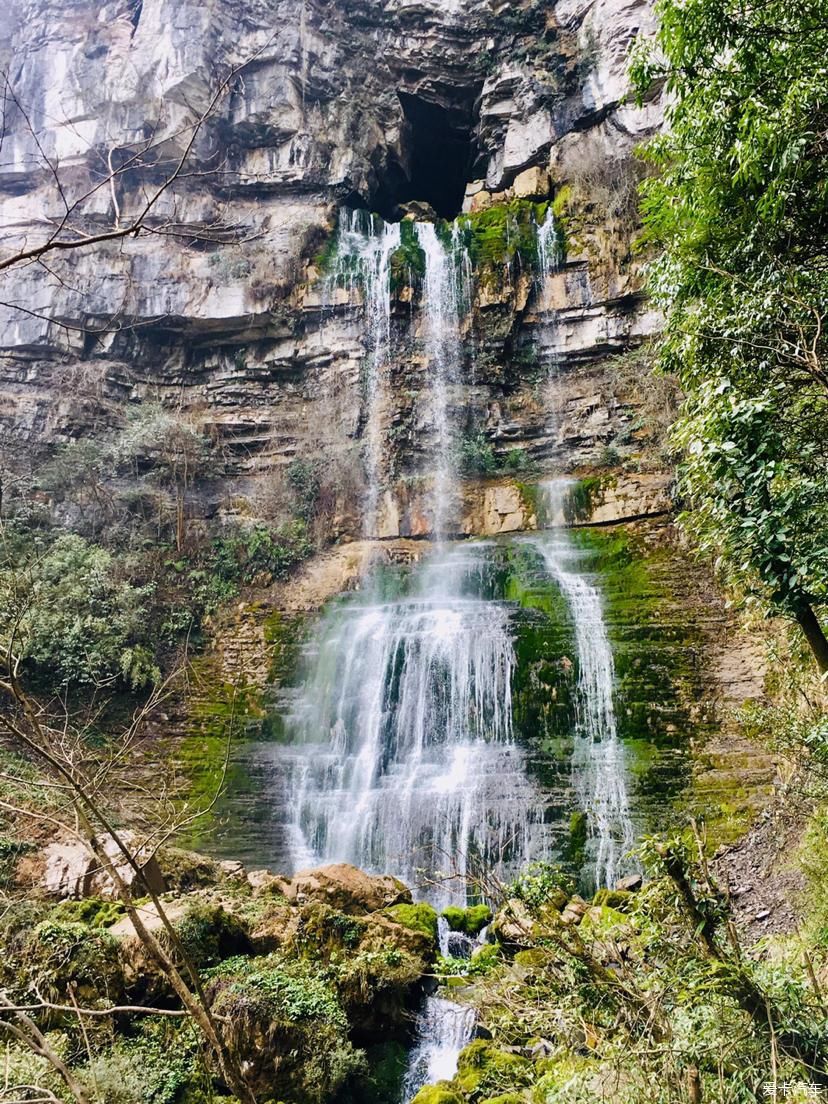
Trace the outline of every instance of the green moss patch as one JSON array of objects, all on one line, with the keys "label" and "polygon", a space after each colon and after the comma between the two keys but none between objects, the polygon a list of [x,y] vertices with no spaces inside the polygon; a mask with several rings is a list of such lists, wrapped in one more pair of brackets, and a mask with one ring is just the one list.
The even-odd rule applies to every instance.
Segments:
[{"label": "green moss patch", "polygon": [[464,933],[468,936],[474,938],[491,922],[492,912],[488,905],[480,904],[464,908],[450,906],[443,910],[442,915],[452,930]]},{"label": "green moss patch", "polygon": [[425,935],[436,942],[438,938],[438,917],[435,909],[430,905],[422,903],[402,904],[395,905],[385,910],[385,914],[397,923],[407,928]]}]

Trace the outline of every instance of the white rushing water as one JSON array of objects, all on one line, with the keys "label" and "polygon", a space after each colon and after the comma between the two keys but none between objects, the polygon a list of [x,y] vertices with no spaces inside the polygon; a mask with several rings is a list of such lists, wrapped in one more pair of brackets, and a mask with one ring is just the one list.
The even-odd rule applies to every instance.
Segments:
[{"label": "white rushing water", "polygon": [[476,1019],[474,1009],[437,997],[429,997],[426,1002],[422,1013],[418,1020],[415,1041],[404,1080],[402,1098],[406,1104],[413,1098],[422,1086],[442,1080],[449,1080],[456,1074],[458,1057],[461,1051],[473,1039]]},{"label": "white rushing water", "polygon": [[[514,741],[511,694],[514,657],[509,606],[484,595],[489,552],[484,544],[452,546],[441,542],[455,524],[458,504],[449,393],[462,365],[461,317],[471,298],[471,265],[458,226],[445,244],[431,223],[414,226],[425,260],[421,313],[429,414],[433,427],[433,527],[439,543],[414,572],[403,594],[386,597],[378,580],[325,616],[307,657],[304,681],[287,720],[291,741],[282,758],[288,767],[295,862],[346,861],[377,871],[392,871],[413,885],[441,873],[454,879],[431,887],[430,898],[445,903],[466,898],[465,878],[476,864],[500,871],[515,869],[533,855],[533,828],[542,814],[538,792],[528,778],[523,754]],[[374,233],[364,217],[350,216],[341,230],[336,282],[366,281],[366,313],[378,364],[384,355],[389,312],[376,301],[388,294],[386,268],[394,239]]]},{"label": "white rushing water", "polygon": [[[599,591],[578,568],[579,554],[564,526],[556,526],[536,540],[547,569],[566,599],[573,620],[579,672],[576,702],[576,724],[572,767],[581,806],[586,815],[592,878],[595,886],[612,886],[622,870],[627,869],[624,857],[634,844],[634,830],[631,816],[623,745],[618,736],[614,704],[615,668]],[[552,523],[562,515],[562,501],[568,482],[555,480],[541,485],[545,517]]]},{"label": "white rushing water", "polygon": [[542,283],[558,269],[560,258],[560,242],[558,230],[552,210],[550,205],[543,223],[537,227],[538,271],[539,279]]},{"label": "white rushing water", "polygon": [[454,436],[450,408],[450,387],[458,378],[463,352],[460,330],[460,316],[463,293],[463,281],[469,277],[470,272],[459,234],[453,235],[451,248],[445,248],[433,223],[416,223],[416,233],[425,261],[422,307],[425,351],[428,363],[431,415],[435,433],[433,498],[434,502],[433,532],[438,540],[445,538],[450,521],[455,520],[458,503],[454,457]]},{"label": "white rushing water", "polygon": [[527,775],[522,751],[514,742],[511,689],[515,661],[508,605],[480,596],[488,548],[479,543],[436,550],[413,574],[407,594],[385,601],[371,591],[347,602],[327,615],[308,663],[309,674],[291,717],[295,743],[285,752],[294,758],[292,801],[300,860],[348,861],[376,871],[392,871],[414,886],[438,872],[454,874],[455,880],[431,886],[428,896],[439,905],[466,899],[464,879],[478,863],[500,871],[515,869],[533,855],[533,830],[541,815],[539,795]]},{"label": "white rushing water", "polygon": [[383,430],[381,414],[387,389],[386,369],[390,356],[391,328],[391,259],[401,242],[400,224],[386,223],[364,211],[343,208],[340,212],[335,265],[327,281],[326,300],[330,303],[338,288],[344,288],[351,302],[361,295],[364,309],[366,358],[361,382],[364,429],[364,457],[366,489],[363,511],[363,532],[368,539],[377,535],[379,499],[384,479],[383,464]]}]

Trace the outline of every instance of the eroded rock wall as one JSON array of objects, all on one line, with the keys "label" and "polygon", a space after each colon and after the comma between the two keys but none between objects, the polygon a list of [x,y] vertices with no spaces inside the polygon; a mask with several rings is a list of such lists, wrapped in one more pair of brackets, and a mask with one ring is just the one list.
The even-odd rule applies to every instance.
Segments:
[{"label": "eroded rock wall", "polygon": [[[278,517],[283,469],[295,458],[318,460],[337,475],[330,488],[329,535],[355,534],[362,476],[360,369],[364,356],[361,320],[353,310],[322,312],[313,259],[333,231],[338,205],[360,204],[389,214],[398,200],[447,202],[445,189],[459,186],[458,206],[474,211],[524,195],[557,197],[568,235],[568,261],[541,290],[524,280],[489,289],[476,305],[481,354],[451,399],[457,420],[480,427],[500,452],[519,447],[540,464],[587,466],[636,420],[636,410],[606,384],[606,360],[641,341],[658,324],[640,298],[640,273],[629,252],[634,146],[660,123],[658,102],[639,109],[626,103],[626,54],[635,36],[652,29],[652,13],[644,1],[498,3],[494,0],[334,0],[216,0],[203,4],[154,0],[115,0],[107,4],[14,0],[1,52],[9,74],[7,125],[0,171],[0,220],[7,249],[37,244],[65,217],[82,233],[101,234],[126,223],[195,141],[181,174],[156,200],[145,232],[9,269],[0,275],[0,425],[32,462],[58,444],[121,426],[127,408],[155,399],[185,413],[207,432],[221,454],[222,475],[196,492],[194,510],[205,516]],[[426,382],[409,303],[395,305],[396,363],[385,429],[397,479],[420,468],[429,428],[419,400]],[[140,150],[135,167],[106,180]],[[558,313],[556,326],[539,325],[551,307]]]}]

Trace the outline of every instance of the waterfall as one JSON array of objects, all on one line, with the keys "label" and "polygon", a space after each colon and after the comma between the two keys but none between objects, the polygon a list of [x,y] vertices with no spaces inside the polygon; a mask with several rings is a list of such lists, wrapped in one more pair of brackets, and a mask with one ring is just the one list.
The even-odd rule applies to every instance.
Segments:
[{"label": "waterfall", "polygon": [[377,536],[379,499],[383,480],[382,459],[382,412],[388,385],[383,371],[390,357],[391,295],[390,291],[391,259],[401,243],[400,224],[388,224],[362,210],[341,209],[335,265],[327,282],[326,298],[330,299],[336,288],[345,287],[350,301],[360,292],[364,306],[366,358],[362,379],[362,403],[364,426],[364,457],[366,488],[363,510],[363,533],[368,539]]},{"label": "waterfall", "polygon": [[534,854],[533,829],[541,820],[540,801],[513,735],[511,685],[514,663],[509,606],[481,595],[488,547],[481,543],[459,547],[441,546],[414,572],[404,595],[384,601],[378,584],[329,612],[307,661],[307,675],[290,718],[293,757],[291,805],[294,811],[294,838],[301,843],[297,858],[348,862],[377,871],[392,871],[414,886],[442,872],[452,879],[429,887],[429,898],[440,905],[466,899],[465,879],[479,866],[511,874]]},{"label": "waterfall", "polygon": [[[613,698],[615,674],[613,658],[598,590],[577,568],[578,551],[572,543],[564,526],[548,530],[537,542],[547,569],[566,599],[574,624],[579,674],[577,690],[577,713],[572,766],[580,802],[586,815],[592,874],[595,886],[613,885],[624,866],[623,856],[634,846],[634,833],[627,790],[624,748],[618,736]],[[555,480],[541,485],[546,520],[553,525],[562,515],[563,495],[568,481]]]},{"label": "waterfall", "polygon": [[470,274],[456,223],[450,250],[442,243],[433,223],[416,223],[416,234],[425,259],[422,307],[426,354],[431,377],[430,390],[432,420],[435,428],[434,522],[433,531],[438,540],[447,537],[447,528],[456,515],[458,496],[454,468],[454,442],[449,405],[449,387],[457,379],[463,353],[460,329],[460,317],[464,279]]},{"label": "waterfall", "polygon": [[474,1009],[437,997],[429,997],[418,1020],[414,1047],[411,1053],[403,1087],[402,1100],[407,1104],[423,1086],[441,1080],[449,1080],[456,1074],[458,1057],[461,1051],[473,1038],[476,1019]]},{"label": "waterfall", "polygon": [[538,276],[542,289],[547,279],[558,269],[560,258],[560,244],[558,231],[552,210],[551,205],[543,222],[537,228],[538,272]]}]

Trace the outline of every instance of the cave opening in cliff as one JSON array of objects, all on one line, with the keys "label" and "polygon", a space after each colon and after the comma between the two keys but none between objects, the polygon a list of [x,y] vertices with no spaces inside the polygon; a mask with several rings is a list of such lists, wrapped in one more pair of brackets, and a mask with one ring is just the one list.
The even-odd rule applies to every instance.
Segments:
[{"label": "cave opening in cliff", "polygon": [[385,174],[373,199],[375,208],[387,218],[399,217],[398,209],[401,204],[417,201],[429,204],[439,217],[451,220],[460,214],[465,193],[477,155],[476,134],[476,107],[479,89],[465,89],[454,93],[450,100],[440,103],[403,91],[398,92],[404,115],[403,146],[403,164],[392,166]]}]

